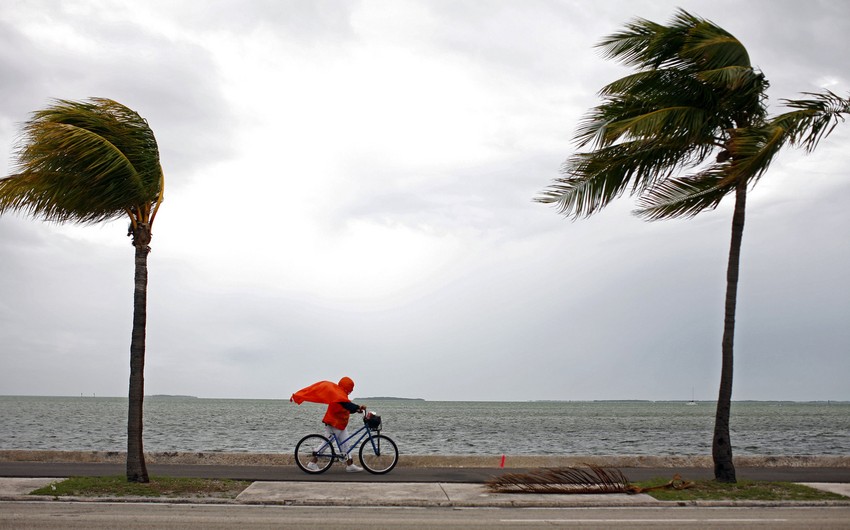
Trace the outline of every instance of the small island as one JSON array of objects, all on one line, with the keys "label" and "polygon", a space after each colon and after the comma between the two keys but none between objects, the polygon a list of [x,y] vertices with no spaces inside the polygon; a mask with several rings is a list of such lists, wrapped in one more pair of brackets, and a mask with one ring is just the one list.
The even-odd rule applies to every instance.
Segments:
[{"label": "small island", "polygon": [[421,398],[415,398],[393,397],[389,397],[383,396],[385,397],[371,397],[357,398],[355,399],[363,401],[368,400],[380,400],[401,401],[426,401]]}]

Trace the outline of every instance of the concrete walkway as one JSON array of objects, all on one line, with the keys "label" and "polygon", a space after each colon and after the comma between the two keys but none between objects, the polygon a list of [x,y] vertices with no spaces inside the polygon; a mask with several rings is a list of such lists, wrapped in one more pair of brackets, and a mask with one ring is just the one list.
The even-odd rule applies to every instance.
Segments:
[{"label": "concrete walkway", "polygon": [[[598,506],[612,507],[671,506],[670,502],[658,501],[646,494],[540,494],[518,493],[501,494],[491,493],[481,484],[443,483],[397,483],[331,482],[269,482],[253,483],[234,500],[225,499],[121,498],[117,499],[93,498],[79,498],[66,500],[91,501],[247,504],[267,504],[313,506],[339,506],[344,505],[442,507],[575,507]],[[0,501],[42,500],[55,498],[30,496],[29,492],[63,479],[59,478],[0,478]],[[850,503],[850,484],[807,483],[808,486],[847,496]]]},{"label": "concrete walkway", "polygon": [[266,482],[255,482],[237,497],[237,501],[247,503],[308,505],[354,505],[484,507],[514,506],[533,507],[602,505],[611,506],[630,506],[654,504],[655,500],[647,495],[607,494],[603,495],[529,494],[497,494],[489,492],[482,484],[434,483],[405,483],[383,484],[356,483]]}]

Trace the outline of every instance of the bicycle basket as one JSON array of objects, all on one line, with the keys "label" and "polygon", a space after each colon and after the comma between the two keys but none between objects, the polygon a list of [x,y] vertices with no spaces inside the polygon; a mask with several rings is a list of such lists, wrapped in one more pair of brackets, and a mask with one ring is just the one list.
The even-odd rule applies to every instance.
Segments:
[{"label": "bicycle basket", "polygon": [[379,430],[381,426],[381,417],[372,413],[368,413],[364,419],[364,421],[368,428],[372,430]]}]

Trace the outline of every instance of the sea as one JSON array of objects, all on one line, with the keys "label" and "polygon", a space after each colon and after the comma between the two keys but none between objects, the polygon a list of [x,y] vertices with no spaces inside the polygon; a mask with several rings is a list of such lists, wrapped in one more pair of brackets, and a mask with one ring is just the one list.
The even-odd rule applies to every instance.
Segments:
[{"label": "sea", "polygon": [[[382,417],[383,433],[396,440],[402,455],[624,455],[688,456],[710,454],[715,410],[714,402],[585,401],[475,402],[434,401],[376,398],[357,399]],[[299,406],[286,400],[213,399],[173,396],[148,396],[144,406],[144,447],[147,452],[213,452],[290,453],[301,436],[322,431],[321,418],[326,406],[306,403]],[[125,451],[127,399],[110,397],[64,397],[0,396],[0,450]],[[731,438],[735,455],[814,456],[850,456],[850,402],[758,402],[733,402],[731,418]]]}]

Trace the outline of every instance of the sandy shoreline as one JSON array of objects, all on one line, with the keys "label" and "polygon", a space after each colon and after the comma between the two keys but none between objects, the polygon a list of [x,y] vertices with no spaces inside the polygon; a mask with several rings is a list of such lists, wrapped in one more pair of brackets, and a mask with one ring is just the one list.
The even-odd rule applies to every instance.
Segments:
[{"label": "sandy shoreline", "polygon": [[[578,456],[518,456],[506,455],[504,468],[526,468],[594,465],[623,468],[660,467],[685,467],[712,468],[713,464],[710,455],[698,456],[600,456],[596,455]],[[153,464],[229,465],[240,466],[260,466],[293,465],[292,454],[217,452],[164,452],[160,453],[146,453],[146,463]],[[125,452],[84,451],[50,451],[0,450],[0,462],[33,462],[56,463],[74,462],[89,463],[125,463]],[[850,456],[741,456],[734,459],[737,467],[850,467]],[[473,467],[477,468],[500,467],[502,455],[485,456],[439,455],[402,455],[399,460],[399,467]]]}]

